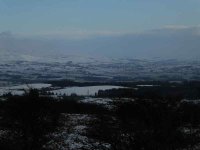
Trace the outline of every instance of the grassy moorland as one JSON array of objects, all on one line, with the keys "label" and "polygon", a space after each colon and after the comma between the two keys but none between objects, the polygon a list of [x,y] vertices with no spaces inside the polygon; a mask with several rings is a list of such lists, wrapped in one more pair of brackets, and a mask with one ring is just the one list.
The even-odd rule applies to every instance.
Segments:
[{"label": "grassy moorland", "polygon": [[[196,150],[200,148],[200,104],[198,100],[200,97],[200,86],[199,82],[186,82],[181,84],[169,83],[156,84],[157,86],[142,86],[130,85],[130,83],[124,83],[124,86],[128,84],[130,88],[101,91],[92,99],[104,100],[109,98],[112,102],[104,105],[113,105],[109,107],[93,103],[82,103],[80,101],[85,98],[74,95],[70,96],[56,97],[45,95],[40,91],[33,89],[23,95],[19,96],[8,94],[1,97],[0,106],[0,149],[5,150],[29,150],[52,149],[93,149],[134,150],[179,150],[192,149]],[[76,124],[79,129],[85,131],[81,136],[85,139],[79,142],[79,147],[75,144],[67,139],[71,136],[78,136],[70,133],[74,125],[74,120],[76,120]],[[77,114],[82,120],[77,121]],[[80,140],[80,136],[75,140]],[[72,143],[66,144],[67,141]],[[64,132],[66,135],[62,136]]]}]

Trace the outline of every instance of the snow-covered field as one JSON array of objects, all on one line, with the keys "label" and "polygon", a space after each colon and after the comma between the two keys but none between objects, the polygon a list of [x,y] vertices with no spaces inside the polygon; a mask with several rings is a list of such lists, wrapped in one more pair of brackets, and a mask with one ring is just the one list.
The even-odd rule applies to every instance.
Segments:
[{"label": "snow-covered field", "polygon": [[55,90],[51,91],[55,94],[61,95],[65,94],[66,95],[76,94],[82,96],[94,96],[96,92],[97,94],[99,90],[103,90],[116,89],[123,88],[125,87],[115,86],[110,86],[104,85],[106,86],[93,86],[77,87],[68,87],[63,89]]},{"label": "snow-covered field", "polygon": [[[94,96],[96,92],[97,94],[99,90],[104,90],[115,89],[124,88],[126,87],[116,86],[112,86],[106,85],[104,86],[94,86],[76,87],[70,87],[62,88],[57,90],[50,90],[56,95],[66,95],[70,96],[71,94],[75,94],[81,96]],[[1,87],[0,88],[0,95],[7,94],[7,93],[11,93],[15,95],[22,95],[24,92],[25,91],[32,88],[33,89],[38,89],[47,88],[51,87],[51,84],[38,83],[36,84],[24,84],[15,86]],[[51,88],[53,89],[53,87]]]},{"label": "snow-covered field", "polygon": [[95,139],[93,139],[87,136],[87,130],[89,127],[90,122],[94,121],[96,119],[95,116],[91,115],[83,114],[63,114],[62,116],[64,124],[63,127],[58,129],[58,132],[52,133],[54,134],[49,135],[52,140],[47,144],[46,143],[45,147],[51,150],[82,150],[80,149],[88,150],[92,150],[96,149],[101,150],[109,150],[111,149],[111,145],[108,143],[104,143],[103,141],[99,141]]},{"label": "snow-covered field", "polygon": [[0,86],[4,86],[10,83],[26,83],[34,81],[35,82],[42,82],[52,80],[67,79],[71,79],[77,81],[98,81],[102,82],[111,81],[121,81],[144,80],[167,80],[174,81],[184,79],[200,79],[200,61],[189,61],[167,60],[143,60],[123,58],[124,59],[117,58],[113,59],[113,58],[82,56],[71,55],[67,56],[50,56],[40,57],[24,55],[17,55],[15,56],[8,54],[4,56],[0,56]]},{"label": "snow-covered field", "polygon": [[36,84],[25,84],[13,86],[1,87],[0,88],[0,95],[7,94],[7,93],[11,93],[15,95],[22,95],[24,92],[25,91],[29,89],[39,89],[51,87],[51,84],[38,83]]},{"label": "snow-covered field", "polygon": [[151,87],[158,86],[160,85],[136,85],[139,87]]}]

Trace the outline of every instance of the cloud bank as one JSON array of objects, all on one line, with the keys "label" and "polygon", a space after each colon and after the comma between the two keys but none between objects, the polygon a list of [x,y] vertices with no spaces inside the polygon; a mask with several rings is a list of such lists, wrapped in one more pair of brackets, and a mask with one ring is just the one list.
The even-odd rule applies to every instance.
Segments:
[{"label": "cloud bank", "polygon": [[26,54],[35,56],[56,55],[81,55],[85,54],[90,55],[98,55],[110,57],[125,57],[141,59],[152,59],[156,58],[167,59],[200,59],[200,26],[193,27],[181,26],[167,26],[162,28],[135,34],[115,34],[107,32],[103,34],[92,34],[86,38],[70,38],[63,35],[59,37],[58,35],[49,35],[49,38],[33,37],[21,37],[13,34],[9,32],[4,32],[0,33],[0,54],[6,52],[21,54]]}]

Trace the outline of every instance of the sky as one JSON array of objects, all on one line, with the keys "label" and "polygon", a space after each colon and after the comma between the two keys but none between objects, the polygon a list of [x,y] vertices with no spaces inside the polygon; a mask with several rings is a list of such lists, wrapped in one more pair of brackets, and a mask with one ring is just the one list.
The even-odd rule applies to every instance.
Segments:
[{"label": "sky", "polygon": [[61,55],[66,54],[83,54],[108,56],[117,57],[124,57],[152,59],[152,58],[173,59],[200,59],[200,10],[200,0],[0,0],[0,54],[7,52],[16,53],[20,53],[28,55],[54,54],[59,52]]},{"label": "sky", "polygon": [[79,36],[101,34],[117,34],[141,32],[154,29],[162,28],[168,26],[198,26],[200,22],[199,18],[200,14],[200,0],[0,0],[0,32],[9,31],[17,34],[26,35],[50,35]]}]

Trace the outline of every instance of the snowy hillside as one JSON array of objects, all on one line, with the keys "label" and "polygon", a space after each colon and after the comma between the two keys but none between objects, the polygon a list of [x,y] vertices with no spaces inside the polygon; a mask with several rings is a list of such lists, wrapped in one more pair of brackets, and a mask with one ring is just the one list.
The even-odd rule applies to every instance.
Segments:
[{"label": "snowy hillside", "polygon": [[0,85],[8,84],[8,82],[28,83],[31,82],[42,82],[52,80],[70,79],[78,81],[96,81],[100,82],[113,81],[122,81],[145,80],[180,80],[185,79],[189,80],[191,79],[200,80],[199,76],[200,74],[200,61],[189,61],[167,60],[158,60],[160,59],[152,60],[125,59],[112,59],[112,58],[75,55],[62,55],[53,56],[49,55],[45,56],[37,56],[15,53],[10,53],[5,51],[1,52],[0,59]]}]

